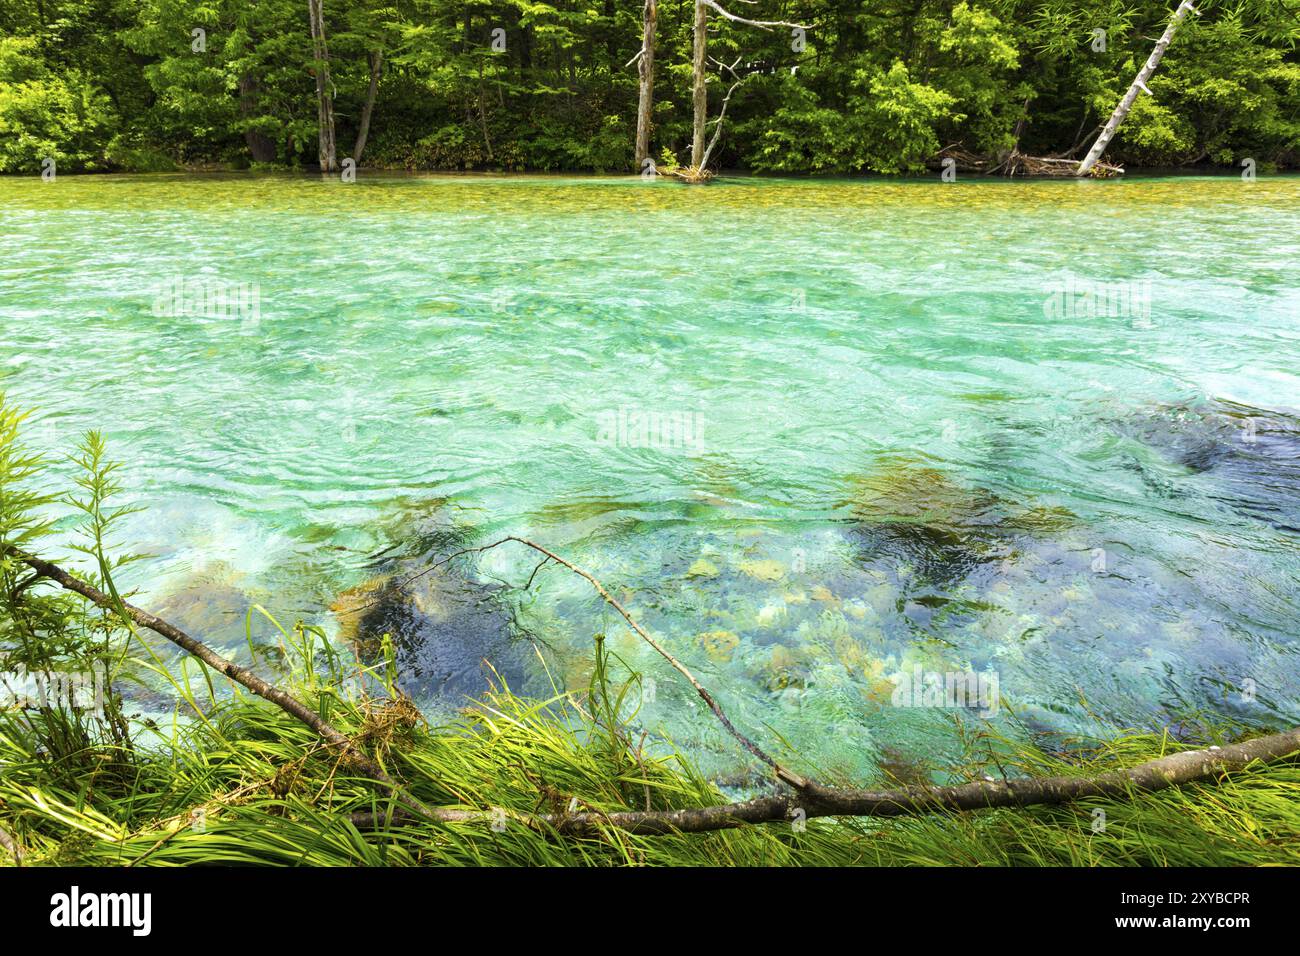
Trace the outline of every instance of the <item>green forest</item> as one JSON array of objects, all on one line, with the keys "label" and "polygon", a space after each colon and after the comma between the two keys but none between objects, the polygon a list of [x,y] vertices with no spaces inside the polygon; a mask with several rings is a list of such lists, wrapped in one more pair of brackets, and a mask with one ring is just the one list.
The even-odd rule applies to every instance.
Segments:
[{"label": "green forest", "polygon": [[[323,163],[323,124],[332,126],[338,161],[388,169],[634,172],[647,155],[660,164],[687,163],[706,114],[715,167],[779,174],[918,173],[943,150],[994,158],[1015,149],[1038,156],[1079,158],[1146,59],[1172,11],[1155,0],[761,0],[720,5],[689,0],[403,0],[5,0],[0,5],[0,172],[31,175],[52,159],[60,172],[309,168]],[[1186,22],[1110,148],[1109,159],[1134,166],[1235,166],[1250,157],[1264,170],[1300,164],[1300,0],[1204,0]],[[644,154],[638,157],[638,113],[647,80],[654,85],[646,109]],[[707,44],[695,44],[696,23],[706,23]]]}]

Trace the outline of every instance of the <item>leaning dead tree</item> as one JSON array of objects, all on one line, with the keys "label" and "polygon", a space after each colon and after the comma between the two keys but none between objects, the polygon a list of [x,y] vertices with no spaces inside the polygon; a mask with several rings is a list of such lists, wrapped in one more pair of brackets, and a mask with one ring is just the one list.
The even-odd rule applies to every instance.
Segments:
[{"label": "leaning dead tree", "polygon": [[1082,176],[1089,175],[1134,104],[1140,91],[1151,92],[1146,85],[1160,63],[1178,28],[1189,12],[1195,11],[1191,0],[1182,0],[1154,49],[1119,103],[1083,161],[1079,165],[1075,175]]},{"label": "leaning dead tree", "polygon": [[[535,829],[573,836],[596,836],[611,829],[646,835],[703,832],[810,817],[896,816],[1064,803],[1085,798],[1123,799],[1180,785],[1209,780],[1300,753],[1300,728],[1227,746],[1182,752],[1093,777],[1028,778],[978,782],[948,787],[911,787],[878,791],[825,786],[784,768],[732,724],[716,700],[688,669],[653,638],[593,575],[544,547],[521,537],[507,536],[485,546],[460,550],[399,584],[401,589],[458,557],[517,542],[544,556],[536,571],[551,561],[586,579],[631,628],[686,679],[730,734],[771,769],[787,789],[772,795],[712,807],[606,813],[524,813],[496,808],[477,810],[426,807],[352,741],[298,699],[268,683],[162,619],[124,602],[110,586],[111,595],[49,562],[11,546],[6,552],[43,577],[136,625],[153,631],[313,729],[360,771],[390,791],[396,804],[387,813],[357,812],[348,818],[352,826],[367,827],[399,820],[421,819],[442,824],[498,825],[503,816]],[[0,830],[0,844],[17,859],[22,852],[13,836]]]},{"label": "leaning dead tree", "polygon": [[964,149],[960,144],[954,144],[938,152],[927,165],[933,168],[947,166],[984,175],[1043,177],[1076,177],[1111,178],[1123,175],[1123,167],[1101,162],[1101,158],[1114,135],[1130,111],[1140,92],[1152,93],[1146,84],[1160,63],[1178,28],[1189,12],[1196,12],[1191,0],[1182,0],[1152,52],[1110,117],[1082,162],[1069,158],[1079,145],[1063,153],[1050,156],[1032,156],[1019,151],[1019,135],[1025,122],[1023,117],[1016,129],[1016,142],[1010,151],[996,156],[981,156]]},{"label": "leaning dead tree", "polygon": [[[767,21],[753,20],[733,15],[714,0],[695,0],[695,11],[692,70],[693,82],[693,129],[690,167],[677,173],[678,178],[695,183],[705,182],[710,176],[707,167],[707,154],[710,148],[706,146],[707,112],[708,55],[707,48],[708,14],[710,7],[724,18],[733,22],[766,30],[782,27],[798,30],[809,29],[804,25],[782,21]],[[714,136],[720,131],[720,122]]]},{"label": "leaning dead tree", "polygon": [[322,172],[335,172],[338,168],[336,156],[335,129],[333,110],[333,88],[329,73],[328,61],[329,57],[325,32],[323,12],[323,0],[308,0],[310,28],[312,40],[318,107],[319,145],[319,161]]}]

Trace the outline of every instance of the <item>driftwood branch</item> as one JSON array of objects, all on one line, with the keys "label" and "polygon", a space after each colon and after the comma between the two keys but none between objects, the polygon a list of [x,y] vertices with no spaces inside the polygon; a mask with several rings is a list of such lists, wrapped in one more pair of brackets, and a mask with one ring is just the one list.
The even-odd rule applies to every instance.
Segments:
[{"label": "driftwood branch", "polygon": [[[594,836],[609,828],[646,836],[705,832],[818,817],[892,817],[1061,804],[1088,798],[1123,799],[1206,780],[1249,768],[1253,764],[1279,760],[1300,752],[1300,728],[1228,746],[1183,752],[1091,778],[1077,777],[1028,778],[930,788],[912,787],[880,791],[832,788],[811,784],[801,793],[770,795],[732,804],[676,810],[531,815],[513,815],[516,820],[529,826],[549,828],[570,836]],[[382,825],[388,816],[357,812],[348,819],[360,829]],[[410,814],[398,811],[390,817],[397,822],[410,819]]]}]

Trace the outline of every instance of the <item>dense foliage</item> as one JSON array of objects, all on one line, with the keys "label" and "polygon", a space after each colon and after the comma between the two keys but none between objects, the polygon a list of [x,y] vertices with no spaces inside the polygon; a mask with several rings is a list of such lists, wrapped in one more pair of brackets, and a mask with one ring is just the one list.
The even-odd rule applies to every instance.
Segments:
[{"label": "dense foliage", "polygon": [[[763,30],[710,16],[709,54],[746,76],[733,98],[717,160],[726,166],[773,172],[914,172],[942,146],[993,156],[1017,143],[1029,154],[1078,154],[1114,106],[1162,30],[1171,6],[1150,0],[760,0],[735,7],[744,18],[793,20],[810,27],[803,42],[787,28]],[[316,160],[315,61],[304,0],[4,0],[0,4],[0,172],[35,173],[49,157],[63,170],[150,170],[213,164],[312,165]],[[640,47],[642,3],[631,0],[324,0],[331,90],[335,96],[340,156],[352,152],[374,64],[380,76],[365,164],[409,168],[631,170],[638,83],[632,59]],[[1111,157],[1134,165],[1233,164],[1248,156],[1264,167],[1300,163],[1300,2],[1296,0],[1201,0],[1199,16],[1190,17],[1111,148]],[[690,141],[693,0],[662,0],[658,15],[653,154],[684,157]],[[715,113],[726,87],[711,65],[710,98]]]}]

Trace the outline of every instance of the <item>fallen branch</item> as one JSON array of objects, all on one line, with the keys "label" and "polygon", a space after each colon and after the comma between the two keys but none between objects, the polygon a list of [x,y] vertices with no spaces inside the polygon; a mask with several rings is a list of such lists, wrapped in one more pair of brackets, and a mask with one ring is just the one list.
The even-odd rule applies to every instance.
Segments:
[{"label": "fallen branch", "polygon": [[[1123,799],[1203,780],[1300,753],[1300,728],[1236,744],[1184,752],[1094,777],[1061,777],[987,781],[944,787],[911,787],[881,791],[826,787],[784,770],[732,725],[713,699],[686,668],[659,645],[594,576],[532,541],[509,535],[494,543],[456,553],[483,552],[511,540],[526,545],[588,580],[604,600],[622,616],[628,625],[688,680],[734,737],[799,790],[724,805],[676,810],[529,814],[498,808],[487,810],[430,809],[410,795],[355,743],[291,695],[279,690],[169,623],[125,602],[120,602],[51,563],[13,548],[10,552],[42,576],[108,610],[129,615],[133,622],[154,631],[313,729],[348,756],[370,777],[386,786],[400,804],[384,814],[354,813],[348,818],[354,826],[374,828],[389,820],[401,821],[419,818],[439,823],[500,823],[507,818],[533,828],[548,828],[569,836],[594,836],[610,828],[641,835],[708,832],[750,825],[819,817],[878,817],[1060,804],[1087,798]],[[0,844],[20,861],[23,854],[13,837],[0,828]]]},{"label": "fallen branch", "polygon": [[[829,788],[810,783],[801,794],[778,794],[725,805],[677,810],[515,816],[522,823],[553,828],[566,835],[591,836],[611,828],[638,835],[661,835],[708,832],[745,826],[820,817],[890,817],[1067,803],[1088,798],[1125,799],[1199,781],[1249,767],[1253,763],[1275,761],[1300,752],[1300,727],[1290,731],[1228,746],[1183,752],[1091,778],[1079,777],[1030,778],[929,788],[913,787],[882,791]],[[359,828],[374,828],[387,819],[383,814],[356,813],[349,820]],[[409,814],[394,813],[394,821],[409,819]]]},{"label": "fallen branch", "polygon": [[17,549],[11,549],[11,553],[43,577],[50,579],[64,589],[80,595],[103,609],[120,614],[122,610],[136,624],[160,635],[258,696],[267,700],[312,729],[347,756],[362,773],[389,789],[400,802],[419,815],[440,822],[462,821],[477,814],[472,811],[431,810],[408,793],[350,739],[293,696],[263,680],[251,671],[222,656],[207,645],[164,620],[124,601],[120,605],[109,595],[88,583],[77,578],[52,563]]},{"label": "fallen branch", "polygon": [[[927,161],[927,168],[940,169],[945,159],[953,159],[956,170],[989,176],[999,174],[1012,177],[1017,175],[1035,177],[1077,177],[1077,161],[1062,157],[1039,157],[1027,155],[1014,148],[1000,160],[996,157],[974,153],[965,149],[959,144],[953,144],[942,149]],[[1124,168],[1107,163],[1097,162],[1089,170],[1088,175],[1094,178],[1113,178],[1124,174]]]}]

